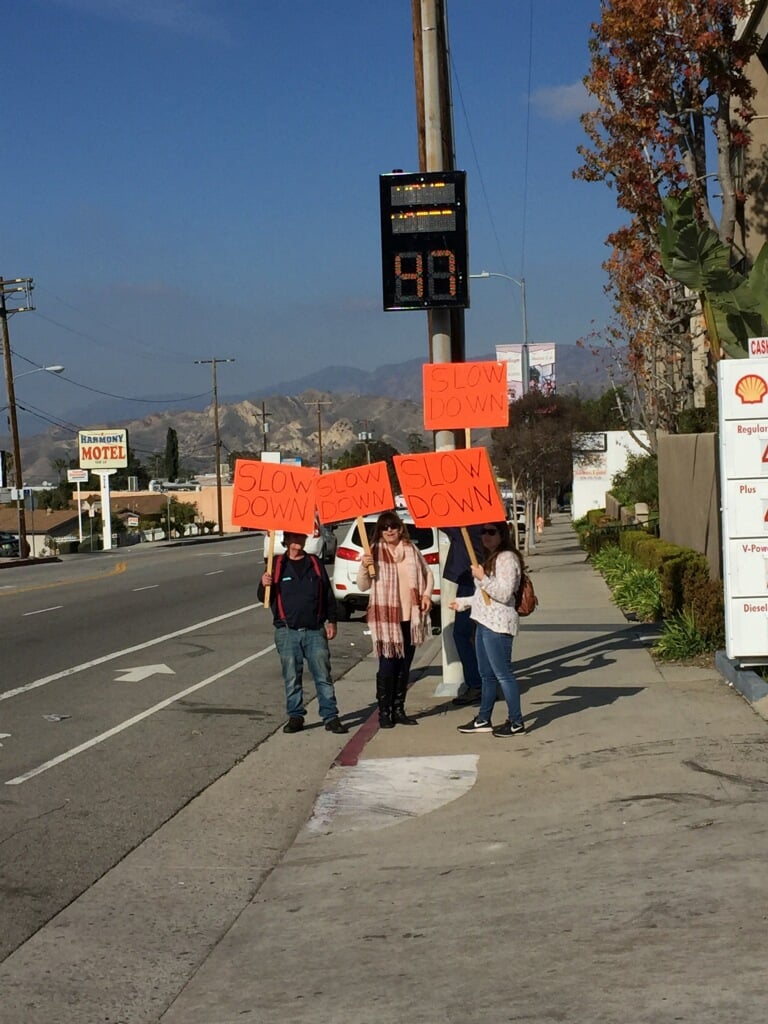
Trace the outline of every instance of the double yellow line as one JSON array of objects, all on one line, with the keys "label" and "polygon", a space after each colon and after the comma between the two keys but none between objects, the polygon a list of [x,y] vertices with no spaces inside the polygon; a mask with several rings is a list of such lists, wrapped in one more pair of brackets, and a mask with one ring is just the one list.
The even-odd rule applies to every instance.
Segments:
[{"label": "double yellow line", "polygon": [[127,568],[127,562],[118,562],[110,571],[93,575],[70,580],[61,580],[56,582],[27,586],[11,587],[7,589],[0,589],[0,597],[9,596],[16,594],[48,589],[108,578],[125,572]]}]

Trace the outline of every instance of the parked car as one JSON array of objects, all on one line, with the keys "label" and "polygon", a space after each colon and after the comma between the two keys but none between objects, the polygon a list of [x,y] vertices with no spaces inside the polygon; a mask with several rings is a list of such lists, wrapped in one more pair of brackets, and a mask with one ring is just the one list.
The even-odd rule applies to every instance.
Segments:
[{"label": "parked car", "polygon": [[[332,582],[340,620],[348,620],[353,610],[366,610],[368,603],[368,594],[360,591],[357,585],[357,574],[364,551],[356,519],[348,525],[337,547],[332,578]],[[411,517],[398,509],[399,516],[407,526],[410,537],[418,546],[433,574],[433,613],[432,617],[433,627],[440,623],[440,576],[438,531],[434,528],[415,526]],[[373,535],[378,515],[364,516],[364,524],[369,540]]]},{"label": "parked car", "polygon": [[8,532],[0,531],[0,557],[9,557],[18,558],[20,553],[19,540],[16,535]]},{"label": "parked car", "polygon": [[[305,547],[305,551],[318,557],[325,563],[333,562],[337,548],[337,540],[335,532],[331,528],[324,525],[316,518],[313,533],[309,535]],[[285,552],[285,547],[282,538],[282,531],[278,530],[275,534],[274,551],[275,556]],[[269,549],[269,533],[264,534],[264,557],[267,558]]]}]

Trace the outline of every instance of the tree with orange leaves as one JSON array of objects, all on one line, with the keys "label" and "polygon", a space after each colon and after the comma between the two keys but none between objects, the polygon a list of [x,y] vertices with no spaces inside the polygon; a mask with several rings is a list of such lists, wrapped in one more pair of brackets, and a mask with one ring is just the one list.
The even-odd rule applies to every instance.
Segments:
[{"label": "tree with orange leaves", "polygon": [[749,12],[747,0],[601,0],[602,20],[592,26],[590,70],[584,81],[597,106],[581,118],[590,143],[578,149],[584,163],[574,174],[585,181],[603,181],[616,190],[618,207],[628,214],[628,222],[607,238],[612,253],[605,264],[617,318],[612,329],[626,347],[642,408],[642,423],[654,442],[656,429],[674,431],[682,411],[692,407],[697,396],[695,350],[704,329],[696,318],[696,298],[666,275],[660,259],[658,231],[664,196],[692,196],[697,222],[714,230],[732,250],[734,265],[745,259],[742,241],[737,235],[745,197],[740,169],[749,135],[754,89],[744,73],[757,41],[737,35],[737,23]]}]

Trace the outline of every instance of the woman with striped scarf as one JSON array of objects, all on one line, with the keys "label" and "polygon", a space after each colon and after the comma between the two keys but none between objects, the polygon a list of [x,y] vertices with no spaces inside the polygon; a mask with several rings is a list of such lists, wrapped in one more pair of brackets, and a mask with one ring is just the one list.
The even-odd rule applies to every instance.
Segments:
[{"label": "woman with striped scarf", "polygon": [[[427,625],[431,608],[432,574],[417,546],[410,540],[406,526],[395,512],[384,512],[378,519],[371,542],[371,554],[364,554],[356,581],[361,591],[370,591],[367,618],[379,663],[376,679],[376,689],[380,728],[390,728],[397,724],[417,724],[416,720],[407,716],[404,707],[410,669],[416,647],[423,643],[428,633]],[[371,579],[368,566],[374,566],[375,574]]]}]

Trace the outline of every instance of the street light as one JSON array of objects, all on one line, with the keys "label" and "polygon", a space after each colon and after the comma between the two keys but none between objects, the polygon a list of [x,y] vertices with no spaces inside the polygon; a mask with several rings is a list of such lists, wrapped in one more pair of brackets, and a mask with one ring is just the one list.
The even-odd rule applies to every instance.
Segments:
[{"label": "street light", "polygon": [[23,373],[14,375],[16,380],[27,375],[39,372],[47,372],[55,374],[61,374],[65,369],[65,367],[60,365],[53,365],[49,366],[40,366],[28,371],[24,371]]},{"label": "street light", "polygon": [[523,339],[521,356],[522,393],[527,395],[529,388],[530,366],[528,340],[527,310],[526,299],[526,287],[525,278],[518,279],[506,274],[494,272],[489,272],[484,270],[477,274],[471,274],[470,278],[483,279],[497,277],[511,281],[521,289],[521,300],[523,324]]},{"label": "street light", "polygon": [[[528,395],[529,387],[530,369],[525,278],[518,279],[506,274],[495,272],[482,271],[478,274],[469,277],[482,278],[500,277],[513,283],[521,289],[521,301],[523,324],[523,341],[521,349],[521,364],[522,390],[523,396]],[[524,551],[527,555],[537,550],[533,533],[533,504],[529,490],[526,502],[526,523]]]}]

